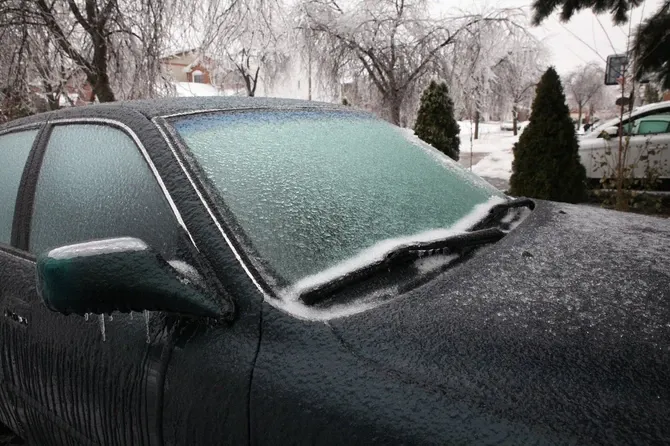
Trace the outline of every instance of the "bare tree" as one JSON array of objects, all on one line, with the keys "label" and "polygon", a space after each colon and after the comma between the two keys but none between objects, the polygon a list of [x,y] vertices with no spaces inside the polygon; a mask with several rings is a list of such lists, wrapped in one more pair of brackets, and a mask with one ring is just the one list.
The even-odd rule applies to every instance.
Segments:
[{"label": "bare tree", "polygon": [[581,126],[581,120],[583,108],[590,103],[595,103],[603,92],[604,88],[604,72],[598,65],[591,63],[580,67],[567,75],[565,82],[568,95],[568,100],[573,102],[578,109],[578,114],[577,127]]},{"label": "bare tree", "polygon": [[287,38],[291,27],[286,21],[283,13],[285,5],[279,0],[233,0],[225,3],[213,1],[207,9],[217,11],[202,36],[201,50],[212,56],[220,71],[227,72],[235,72],[244,83],[248,96],[255,96],[261,78],[270,83],[277,71],[283,68],[287,58]]},{"label": "bare tree", "polygon": [[13,27],[2,27],[0,31],[0,40],[3,46],[3,51],[0,51],[0,123],[31,114],[33,108],[30,99],[28,86],[26,81],[28,74],[28,65],[25,50],[28,44],[28,37],[26,31]]},{"label": "bare tree", "polygon": [[520,104],[529,101],[533,94],[534,88],[543,71],[546,60],[546,53],[540,42],[530,35],[523,33],[516,33],[509,41],[509,51],[501,59],[494,70],[497,78],[497,84],[511,103],[512,109],[513,134],[517,135],[518,114]]},{"label": "bare tree", "polygon": [[319,41],[319,47],[328,48],[341,62],[338,67],[360,68],[380,93],[387,118],[395,124],[401,124],[401,110],[407,97],[416,86],[416,82],[429,72],[443,48],[455,42],[461,34],[478,23],[507,20],[506,14],[500,11],[487,15],[468,15],[450,19],[434,19],[429,17],[427,3],[421,0],[360,0],[341,5],[334,0],[307,0],[304,4],[310,27]]},{"label": "bare tree", "polygon": [[[117,95],[130,98],[152,96],[156,90],[156,81],[160,76],[160,52],[169,33],[166,24],[179,0],[1,0],[0,5],[0,28],[12,28],[15,32],[33,36],[33,45],[24,45],[21,49],[32,59],[35,71],[41,80],[53,106],[58,90],[74,71],[82,72],[99,102],[115,101]],[[59,76],[54,76],[55,68]]]},{"label": "bare tree", "polygon": [[514,39],[519,39],[526,36],[526,31],[522,25],[526,17],[518,10],[493,11],[481,12],[482,16],[487,16],[504,14],[505,20],[482,21],[473,24],[465,29],[458,39],[450,48],[451,54],[444,59],[452,61],[448,77],[452,83],[451,90],[461,94],[460,103],[468,119],[472,122],[474,127],[473,138],[478,140],[479,134],[479,123],[482,118],[487,116],[495,101],[505,99],[501,87],[501,81],[498,77],[502,65],[515,47]]}]

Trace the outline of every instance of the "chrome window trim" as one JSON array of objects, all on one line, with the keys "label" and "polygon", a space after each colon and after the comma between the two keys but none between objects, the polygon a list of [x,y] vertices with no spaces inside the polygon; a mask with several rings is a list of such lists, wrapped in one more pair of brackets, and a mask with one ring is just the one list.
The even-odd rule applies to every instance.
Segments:
[{"label": "chrome window trim", "polygon": [[[164,115],[157,117],[166,120],[170,118],[202,114],[222,112],[226,113],[231,112],[264,111],[334,111],[342,111],[342,107],[332,103],[332,106],[328,105],[318,106],[290,106],[278,108],[269,106],[262,106],[229,108],[218,108],[208,109],[192,110]],[[371,114],[363,110],[346,110],[347,112]]]},{"label": "chrome window trim", "polygon": [[25,124],[0,130],[0,136],[18,131],[40,130],[43,126],[47,124],[47,121],[36,122],[38,123]]},{"label": "chrome window trim", "polygon": [[151,159],[146,149],[137,135],[129,126],[117,120],[106,118],[101,118],[83,117],[81,118],[66,118],[49,120],[47,124],[59,125],[59,124],[88,123],[109,125],[118,128],[130,136],[142,154],[152,173],[163,193],[178,223],[185,231],[194,247],[199,251],[194,239],[187,227],[175,203],[163,181],[155,165]]},{"label": "chrome window trim", "polygon": [[161,134],[168,145],[174,157],[177,161],[192,187],[195,191],[210,217],[221,234],[229,248],[233,253],[235,257],[249,278],[261,294],[265,300],[272,299],[263,288],[248,266],[244,261],[232,242],[230,237],[216,217],[182,161],[170,139],[161,125],[158,124],[160,119],[162,124],[168,129],[165,117],[188,115],[193,114],[205,113],[208,111],[199,110],[199,111],[153,118],[152,121]]},{"label": "chrome window trim", "polygon": [[[165,115],[161,115],[160,118],[165,120],[170,118],[182,116],[186,116],[198,114],[203,114],[217,112],[248,110],[259,109],[257,108],[238,108],[240,109],[234,108],[233,109],[227,108],[214,108],[212,109],[207,109],[193,110]],[[156,124],[155,120],[159,117],[151,119]]]}]

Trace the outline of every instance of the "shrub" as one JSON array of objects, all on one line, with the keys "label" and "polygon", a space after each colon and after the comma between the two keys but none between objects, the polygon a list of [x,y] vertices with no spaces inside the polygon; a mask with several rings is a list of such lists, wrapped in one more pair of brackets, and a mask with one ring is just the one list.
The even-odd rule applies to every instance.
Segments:
[{"label": "shrub", "polygon": [[459,160],[459,151],[460,139],[459,135],[460,129],[454,117],[454,107],[453,102],[448,94],[448,89],[446,83],[438,83],[431,81],[430,85],[424,91],[421,98],[420,105],[414,129],[415,133],[419,138],[433,146],[448,156],[455,160]]},{"label": "shrub", "polygon": [[538,84],[532,107],[530,122],[513,148],[514,158],[510,183],[510,191],[511,195],[574,203],[582,201],[586,198],[586,172],[580,161],[578,150],[578,143],[573,123],[570,117],[563,89],[559,77],[554,68],[550,67],[543,75]]}]

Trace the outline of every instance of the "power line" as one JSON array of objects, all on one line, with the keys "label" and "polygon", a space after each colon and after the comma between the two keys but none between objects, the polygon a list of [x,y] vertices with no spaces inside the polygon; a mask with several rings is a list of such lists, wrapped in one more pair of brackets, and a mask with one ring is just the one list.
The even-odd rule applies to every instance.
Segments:
[{"label": "power line", "polygon": [[594,48],[587,43],[581,38],[573,32],[570,30],[559,21],[556,22],[584,45],[592,51],[604,62],[606,62],[606,59],[601,56]]},{"label": "power line", "polygon": [[596,20],[601,28],[607,39],[610,44],[613,54],[617,52],[609,35],[602,24],[598,16],[599,15],[595,15]]}]

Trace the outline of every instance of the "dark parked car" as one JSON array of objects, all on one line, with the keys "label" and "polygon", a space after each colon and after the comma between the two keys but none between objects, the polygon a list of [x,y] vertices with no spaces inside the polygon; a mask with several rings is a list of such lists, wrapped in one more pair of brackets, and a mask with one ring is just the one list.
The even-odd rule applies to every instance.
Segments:
[{"label": "dark parked car", "polygon": [[393,444],[667,444],[670,440],[670,227],[668,220],[549,202],[511,199],[404,131],[364,113],[313,102],[230,98],[195,98],[88,106],[33,116],[0,128],[0,422],[33,445]]}]

